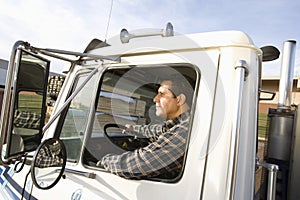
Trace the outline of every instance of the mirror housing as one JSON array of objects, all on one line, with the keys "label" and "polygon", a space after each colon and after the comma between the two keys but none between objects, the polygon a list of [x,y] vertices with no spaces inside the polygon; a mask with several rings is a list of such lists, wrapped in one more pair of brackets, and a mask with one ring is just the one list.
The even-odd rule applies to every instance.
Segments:
[{"label": "mirror housing", "polygon": [[[19,47],[23,44],[26,48],[27,43],[16,43],[15,48],[12,54],[7,74],[5,91],[1,117],[1,155],[2,153],[2,147],[6,144],[4,155],[1,156],[1,163],[7,163],[14,158],[24,155],[27,152],[34,151],[40,144],[42,137],[42,128],[43,128],[46,115],[46,106],[47,88],[50,62],[36,54]],[[3,162],[2,158],[6,159]]]},{"label": "mirror housing", "polygon": [[280,52],[276,47],[272,46],[264,46],[260,48],[263,54],[262,61],[265,62],[271,61],[275,60],[279,58]]},{"label": "mirror housing", "polygon": [[61,140],[57,138],[51,138],[44,141],[38,148],[35,153],[31,166],[31,176],[34,184],[37,188],[45,190],[54,187],[58,182],[63,175],[66,163],[67,156],[65,146]]}]

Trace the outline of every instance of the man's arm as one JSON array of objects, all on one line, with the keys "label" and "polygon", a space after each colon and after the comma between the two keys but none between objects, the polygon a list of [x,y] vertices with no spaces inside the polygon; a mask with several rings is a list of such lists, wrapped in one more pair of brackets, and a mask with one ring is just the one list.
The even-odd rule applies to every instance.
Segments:
[{"label": "man's arm", "polygon": [[161,124],[145,125],[128,125],[130,124],[126,125],[126,130],[125,128],[124,133],[130,134],[131,135],[142,136],[148,138],[152,138],[157,137],[161,134],[162,130],[162,126]]},{"label": "man's arm", "polygon": [[106,170],[125,178],[132,178],[153,177],[157,176],[161,174],[171,172],[175,170],[181,169],[183,157],[185,152],[186,145],[187,131],[187,127],[180,126],[171,131],[168,131],[159,136],[158,140],[152,143],[145,147],[134,151],[126,152],[120,155],[106,155],[99,161],[97,165],[101,165]]}]

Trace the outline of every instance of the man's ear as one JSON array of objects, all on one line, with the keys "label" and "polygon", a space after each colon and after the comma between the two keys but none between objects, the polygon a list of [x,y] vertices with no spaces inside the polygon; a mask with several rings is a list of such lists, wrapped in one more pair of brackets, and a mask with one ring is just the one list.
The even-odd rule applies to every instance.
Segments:
[{"label": "man's ear", "polygon": [[177,101],[179,106],[182,106],[185,102],[186,104],[186,97],[182,92],[181,94],[177,96]]}]

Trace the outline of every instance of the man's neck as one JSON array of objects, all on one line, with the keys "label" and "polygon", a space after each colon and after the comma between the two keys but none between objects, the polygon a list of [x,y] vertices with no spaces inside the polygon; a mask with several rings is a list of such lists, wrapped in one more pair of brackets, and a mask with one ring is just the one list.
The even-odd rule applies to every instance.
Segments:
[{"label": "man's neck", "polygon": [[183,104],[177,112],[169,116],[167,116],[167,118],[168,120],[173,119],[179,116],[183,113],[189,110],[191,108],[187,105],[189,104],[184,103],[186,104]]}]

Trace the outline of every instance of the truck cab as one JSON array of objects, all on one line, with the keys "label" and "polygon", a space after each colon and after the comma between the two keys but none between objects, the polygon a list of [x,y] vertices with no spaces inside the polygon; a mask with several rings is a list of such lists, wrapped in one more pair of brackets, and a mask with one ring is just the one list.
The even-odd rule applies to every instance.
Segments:
[{"label": "truck cab", "polygon": [[[257,168],[257,137],[258,109],[262,61],[275,59],[264,57],[262,49],[256,47],[249,36],[239,31],[226,31],[202,33],[186,35],[174,35],[169,24],[166,29],[156,34],[146,34],[139,38],[134,38],[138,34],[131,34],[123,30],[121,34],[121,41],[111,44],[94,38],[83,53],[35,47],[23,42],[16,43],[13,49],[7,81],[7,88],[1,114],[2,180],[1,194],[6,199],[71,199],[219,199],[255,199],[255,176]],[[190,96],[190,120],[181,169],[179,173],[147,178],[125,178],[109,172],[98,166],[97,162],[106,154],[119,154],[145,147],[152,141],[147,138],[123,134],[122,129],[126,124],[139,125],[163,123],[166,119],[156,116],[154,98],[161,81],[170,76],[183,78],[192,92]],[[54,107],[51,117],[46,121],[47,82],[48,74],[51,69],[49,58],[61,59],[70,64],[65,81]],[[35,126],[32,120],[20,120],[22,113],[27,115],[35,113],[39,116]],[[57,165],[41,165],[40,160],[58,158]],[[26,95],[38,100],[36,111],[29,107],[30,100],[26,100]],[[55,149],[55,155],[44,155],[47,150]],[[25,108],[20,108],[21,100],[26,101]],[[27,67],[26,60],[28,56],[32,57]]]}]

